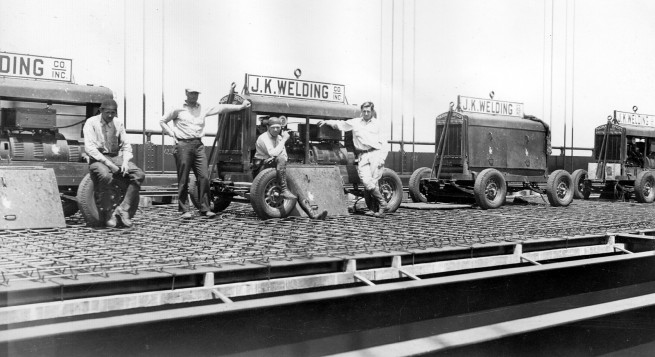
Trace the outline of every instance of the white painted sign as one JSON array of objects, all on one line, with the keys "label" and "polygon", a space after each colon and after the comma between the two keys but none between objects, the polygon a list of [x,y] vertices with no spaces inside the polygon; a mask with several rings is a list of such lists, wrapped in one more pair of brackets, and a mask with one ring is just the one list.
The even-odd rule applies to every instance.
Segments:
[{"label": "white painted sign", "polygon": [[0,52],[0,76],[3,76],[49,80],[71,82],[72,66],[72,60],[68,59],[20,54],[4,52]]},{"label": "white painted sign", "polygon": [[283,78],[246,74],[246,88],[248,93],[252,95],[256,95],[282,97],[333,102],[345,102],[345,87],[344,85]]},{"label": "white painted sign", "polygon": [[614,110],[614,117],[617,122],[621,124],[628,124],[648,126],[655,126],[655,116],[652,115],[623,112]]},{"label": "white painted sign", "polygon": [[519,117],[523,117],[523,103],[512,102],[478,98],[463,96],[459,95],[457,109],[459,111],[498,115],[502,115]]}]

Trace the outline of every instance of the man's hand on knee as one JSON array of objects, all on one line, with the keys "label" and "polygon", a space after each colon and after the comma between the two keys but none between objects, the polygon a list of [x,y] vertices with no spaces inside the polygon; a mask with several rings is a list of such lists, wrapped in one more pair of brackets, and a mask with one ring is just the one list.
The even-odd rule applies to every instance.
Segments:
[{"label": "man's hand on knee", "polygon": [[121,166],[120,170],[122,175],[124,176],[128,174],[129,172],[129,161],[124,161]]},{"label": "man's hand on knee", "polygon": [[120,169],[117,165],[112,162],[110,162],[105,165],[110,169],[110,170],[112,174],[116,173],[120,171]]}]

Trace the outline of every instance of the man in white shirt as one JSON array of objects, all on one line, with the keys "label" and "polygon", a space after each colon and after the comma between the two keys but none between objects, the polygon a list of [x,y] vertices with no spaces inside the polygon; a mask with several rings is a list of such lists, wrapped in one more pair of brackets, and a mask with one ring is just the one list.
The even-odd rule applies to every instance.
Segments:
[{"label": "man in white shirt", "polygon": [[261,169],[268,167],[276,167],[277,181],[282,190],[281,196],[286,199],[293,200],[298,200],[299,205],[311,219],[325,219],[327,215],[327,211],[318,214],[312,209],[308,200],[301,193],[299,198],[294,195],[288,188],[286,172],[286,167],[288,159],[285,144],[290,137],[286,131],[282,131],[282,126],[286,124],[286,118],[283,116],[279,117],[269,117],[267,123],[268,127],[267,131],[259,136],[256,142],[255,167],[252,174],[256,176]]},{"label": "man in white shirt", "polygon": [[141,184],[145,178],[144,172],[130,161],[133,157],[132,148],[126,137],[126,131],[122,121],[117,116],[117,104],[112,98],[102,102],[100,109],[101,113],[88,119],[83,127],[85,150],[89,157],[89,171],[97,185],[96,190],[100,199],[100,209],[107,209],[111,204],[111,198],[108,193],[109,187],[115,179],[129,179],[129,184],[122,202],[105,221],[106,226],[112,228],[117,226],[116,217],[120,218],[123,225],[129,228],[132,224],[128,212],[140,189]]},{"label": "man in white shirt", "polygon": [[[205,148],[201,140],[204,135],[205,119],[209,116],[243,110],[251,105],[250,101],[246,100],[240,105],[226,104],[218,104],[208,110],[203,108],[198,102],[199,90],[193,86],[185,89],[186,99],[184,104],[167,112],[161,119],[160,123],[163,133],[173,137],[175,141],[174,155],[177,169],[178,187],[178,207],[183,219],[193,218],[188,201],[188,181],[190,172],[193,171],[197,179],[198,195],[200,206],[199,210],[201,215],[211,219],[217,215],[209,209],[209,192],[210,188],[209,181],[208,160],[206,155]],[[172,121],[172,125],[168,124]]]},{"label": "man in white shirt", "polygon": [[373,214],[377,217],[383,217],[387,209],[387,201],[381,193],[379,187],[378,182],[382,175],[384,168],[384,162],[388,153],[386,142],[381,136],[380,123],[376,116],[373,102],[366,102],[361,105],[361,117],[350,119],[345,121],[335,120],[319,121],[318,126],[326,125],[339,130],[353,132],[353,141],[358,161],[358,174],[361,181],[364,185],[369,194],[379,202],[379,210]]}]

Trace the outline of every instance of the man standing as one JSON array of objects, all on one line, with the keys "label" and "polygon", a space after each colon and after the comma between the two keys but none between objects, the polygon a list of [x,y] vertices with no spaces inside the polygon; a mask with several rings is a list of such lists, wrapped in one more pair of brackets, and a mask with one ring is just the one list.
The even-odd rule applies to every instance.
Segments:
[{"label": "man standing", "polygon": [[358,162],[358,174],[361,181],[364,185],[369,194],[379,202],[379,210],[373,214],[377,217],[383,217],[387,209],[387,203],[380,191],[378,182],[382,175],[384,167],[384,162],[388,153],[386,141],[382,139],[380,129],[380,124],[375,113],[373,102],[366,102],[361,105],[361,117],[350,119],[346,121],[331,120],[319,121],[318,126],[327,125],[338,130],[353,132],[353,140]]},{"label": "man standing", "polygon": [[300,198],[296,197],[288,188],[286,172],[286,167],[288,158],[285,145],[290,136],[286,131],[282,131],[282,127],[286,122],[286,117],[269,117],[267,123],[268,127],[267,132],[261,134],[256,141],[255,168],[253,174],[255,177],[262,168],[271,167],[276,167],[277,181],[282,189],[281,196],[286,199],[293,200],[297,199],[300,206],[311,219],[317,219],[324,220],[328,213],[325,209],[322,213],[318,214],[311,208],[309,201],[303,194],[299,193]]},{"label": "man standing", "polygon": [[[192,169],[197,180],[200,214],[209,218],[217,215],[209,209],[209,180],[208,163],[204,145],[201,140],[204,135],[205,118],[209,116],[243,110],[251,105],[247,99],[241,105],[225,104],[219,104],[208,110],[204,109],[198,102],[199,92],[194,86],[185,90],[187,100],[183,105],[171,110],[161,118],[160,124],[164,133],[172,137],[175,141],[174,155],[177,169],[179,210],[182,214],[183,219],[193,218],[188,201],[188,184],[189,174]],[[168,124],[173,121],[172,127]]]},{"label": "man standing", "polygon": [[112,206],[108,191],[114,179],[130,179],[123,201],[111,214],[104,224],[108,227],[115,227],[117,223],[116,216],[120,219],[122,224],[128,228],[132,225],[129,215],[130,205],[135,199],[145,178],[144,172],[129,160],[133,157],[131,145],[126,141],[126,132],[122,121],[117,118],[117,104],[112,98],[102,102],[100,109],[101,113],[88,119],[83,127],[85,150],[89,157],[89,172],[98,186],[96,190],[99,194],[102,209]]}]

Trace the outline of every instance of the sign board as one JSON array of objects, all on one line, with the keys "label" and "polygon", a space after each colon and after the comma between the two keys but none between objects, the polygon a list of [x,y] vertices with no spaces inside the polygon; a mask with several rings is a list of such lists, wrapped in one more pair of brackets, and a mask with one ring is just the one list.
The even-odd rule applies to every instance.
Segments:
[{"label": "sign board", "polygon": [[617,111],[615,109],[614,114],[615,120],[620,124],[631,124],[636,125],[651,126],[655,127],[655,116],[651,115],[633,113]]},{"label": "sign board", "polygon": [[459,95],[458,98],[457,110],[459,111],[508,116],[523,117],[523,103],[520,103],[470,97],[463,96]]},{"label": "sign board", "polygon": [[283,78],[246,74],[246,93],[253,95],[258,95],[322,101],[345,103],[345,87],[344,85]]},{"label": "sign board", "polygon": [[71,82],[72,74],[72,60],[68,59],[20,54],[4,52],[0,52],[0,76],[27,78],[58,81]]}]

